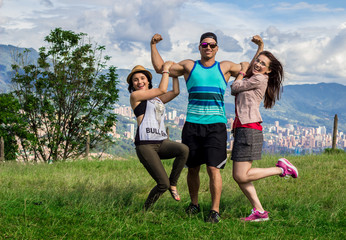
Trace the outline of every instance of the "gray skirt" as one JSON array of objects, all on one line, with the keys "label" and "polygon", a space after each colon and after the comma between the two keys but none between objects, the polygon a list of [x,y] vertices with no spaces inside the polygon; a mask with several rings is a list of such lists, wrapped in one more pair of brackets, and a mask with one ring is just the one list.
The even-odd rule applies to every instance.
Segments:
[{"label": "gray skirt", "polygon": [[248,128],[244,128],[240,127],[242,128],[236,128],[235,131],[235,138],[233,146],[231,160],[236,161],[246,161],[259,160],[261,159],[261,155],[263,143],[263,135],[262,131],[254,129]]}]

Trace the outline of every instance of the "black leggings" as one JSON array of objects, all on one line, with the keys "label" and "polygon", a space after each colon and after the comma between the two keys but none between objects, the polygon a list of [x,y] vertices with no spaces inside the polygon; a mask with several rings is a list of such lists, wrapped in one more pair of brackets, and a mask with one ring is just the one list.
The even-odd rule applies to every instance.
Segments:
[{"label": "black leggings", "polygon": [[[169,140],[165,140],[160,144],[152,144],[136,145],[136,151],[137,155],[140,161],[144,166],[157,184],[151,191],[145,203],[145,209],[146,209],[153,205],[165,191],[167,191],[170,186],[176,186],[180,175],[184,167],[188,157],[189,152],[188,147],[184,144],[176,142]],[[175,158],[170,176],[168,176],[160,159],[171,159]]]}]

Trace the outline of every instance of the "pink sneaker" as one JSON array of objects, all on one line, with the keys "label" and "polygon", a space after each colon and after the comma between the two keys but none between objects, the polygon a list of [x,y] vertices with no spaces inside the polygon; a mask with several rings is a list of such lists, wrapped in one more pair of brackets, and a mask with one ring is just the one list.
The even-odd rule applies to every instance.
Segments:
[{"label": "pink sneaker", "polygon": [[245,218],[241,218],[241,220],[245,221],[254,222],[267,221],[269,220],[268,213],[270,212],[265,211],[262,213],[261,213],[257,210],[255,209],[257,208],[254,208],[251,210],[252,212],[249,216]]},{"label": "pink sneaker", "polygon": [[276,166],[282,168],[284,172],[284,173],[280,175],[280,177],[291,176],[294,178],[297,178],[298,176],[298,172],[297,168],[286,159],[284,158],[280,158],[277,163]]}]

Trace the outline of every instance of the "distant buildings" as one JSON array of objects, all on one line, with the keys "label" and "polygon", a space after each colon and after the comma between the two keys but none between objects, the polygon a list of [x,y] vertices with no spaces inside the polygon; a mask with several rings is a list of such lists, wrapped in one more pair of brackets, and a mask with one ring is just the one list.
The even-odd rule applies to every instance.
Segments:
[{"label": "distant buildings", "polygon": [[120,107],[116,107],[114,110],[115,113],[123,116],[131,118],[134,117],[133,111],[132,110],[130,106],[118,106]]},{"label": "distant buildings", "polygon": [[[263,153],[278,154],[300,154],[321,153],[326,148],[332,148],[332,133],[327,133],[326,126],[319,126],[318,128],[306,127],[290,124],[281,127],[279,121],[275,121],[274,125],[263,124],[264,141],[263,148]],[[115,134],[116,138],[134,138],[136,124],[133,112],[129,106],[120,106],[115,109],[115,113],[133,120],[133,124],[128,124],[127,129],[123,135]],[[166,121],[174,125],[181,130],[186,119],[185,113],[178,115],[176,110],[166,111]],[[227,123],[228,149],[232,150],[234,140],[231,131],[234,119],[230,118]],[[337,147],[339,148],[346,149],[346,135],[342,132],[339,131],[337,137]]]}]

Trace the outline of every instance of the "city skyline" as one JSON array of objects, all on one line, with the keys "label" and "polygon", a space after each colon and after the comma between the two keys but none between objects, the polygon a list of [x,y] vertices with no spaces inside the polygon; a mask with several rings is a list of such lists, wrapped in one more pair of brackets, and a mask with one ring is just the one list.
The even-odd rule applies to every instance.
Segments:
[{"label": "city skyline", "polygon": [[[328,132],[325,126],[320,126],[316,128],[312,127],[305,127],[291,124],[287,124],[280,126],[280,121],[275,121],[274,125],[268,124],[263,124],[264,142],[262,151],[265,153],[275,154],[292,153],[290,154],[321,153],[326,148],[332,148],[332,132]],[[133,126],[127,126],[132,129],[124,133],[123,137],[128,138],[133,138],[135,131],[135,127],[136,125],[131,107],[127,106],[120,106],[115,109],[115,113],[133,119],[134,123],[128,124]],[[178,114],[175,119],[169,119],[169,110],[166,114],[166,121],[181,130],[186,118],[185,114]],[[337,138],[337,147],[346,150],[346,136],[342,131],[338,131]],[[231,127],[233,122],[233,118],[229,118],[227,124],[228,140],[228,150],[232,150],[233,138],[231,135]],[[121,138],[121,135],[117,134],[118,138]]]}]

